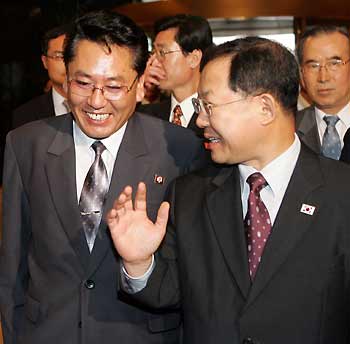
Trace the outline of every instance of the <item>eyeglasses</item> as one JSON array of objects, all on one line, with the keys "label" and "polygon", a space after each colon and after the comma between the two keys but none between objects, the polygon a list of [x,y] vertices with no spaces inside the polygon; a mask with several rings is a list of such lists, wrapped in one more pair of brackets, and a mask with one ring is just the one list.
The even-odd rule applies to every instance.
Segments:
[{"label": "eyeglasses", "polygon": [[70,88],[71,92],[77,95],[84,97],[89,97],[93,94],[95,90],[101,91],[104,97],[108,100],[118,100],[122,98],[131,91],[135,83],[139,76],[136,76],[129,88],[127,85],[114,85],[108,86],[108,85],[100,87],[95,86],[93,83],[86,82],[76,79],[69,79]]},{"label": "eyeglasses", "polygon": [[344,61],[340,59],[333,59],[329,60],[323,64],[319,63],[321,62],[312,61],[305,63],[303,66],[307,72],[314,73],[319,73],[322,68],[324,68],[329,72],[336,72],[340,70],[342,66],[343,66],[350,62],[350,59]]},{"label": "eyeglasses", "polygon": [[161,50],[155,49],[152,52],[152,54],[156,54],[158,58],[159,57],[162,58],[162,59],[166,57],[167,54],[175,53],[176,52],[182,52],[182,50],[181,49],[175,50],[167,50],[159,49]]},{"label": "eyeglasses", "polygon": [[64,55],[63,52],[57,52],[52,55],[44,55],[47,57],[54,60],[62,60],[64,59]]},{"label": "eyeglasses", "polygon": [[192,103],[194,107],[196,114],[199,114],[202,110],[202,108],[207,116],[211,116],[212,114],[212,109],[214,108],[223,106],[238,102],[239,102],[246,99],[246,97],[240,99],[231,101],[226,103],[220,104],[216,104],[210,103],[200,98],[192,98]]}]

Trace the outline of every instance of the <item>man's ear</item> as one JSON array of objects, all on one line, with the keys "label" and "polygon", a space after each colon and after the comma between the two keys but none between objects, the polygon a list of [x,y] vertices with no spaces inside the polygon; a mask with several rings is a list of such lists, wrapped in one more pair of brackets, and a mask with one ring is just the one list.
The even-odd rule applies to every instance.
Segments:
[{"label": "man's ear", "polygon": [[41,60],[45,69],[49,69],[47,67],[47,57],[45,55],[41,55]]},{"label": "man's ear", "polygon": [[262,93],[264,94],[259,95],[260,106],[261,120],[261,124],[265,126],[266,125],[268,125],[274,121],[276,117],[277,111],[277,107],[278,105],[275,99],[271,94],[267,93]]},{"label": "man's ear", "polygon": [[136,100],[137,102],[141,102],[143,99],[145,94],[144,85],[144,75],[143,75],[138,79],[137,83],[136,96]]},{"label": "man's ear", "polygon": [[200,49],[196,49],[194,50],[186,56],[188,60],[189,66],[193,69],[199,67],[202,57],[203,54],[201,50]]}]

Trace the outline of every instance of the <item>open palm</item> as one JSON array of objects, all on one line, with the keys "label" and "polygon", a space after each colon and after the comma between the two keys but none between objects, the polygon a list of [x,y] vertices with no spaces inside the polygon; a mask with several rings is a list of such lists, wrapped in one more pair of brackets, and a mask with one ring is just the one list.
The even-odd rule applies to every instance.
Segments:
[{"label": "open palm", "polygon": [[132,269],[140,274],[145,270],[146,271],[151,259],[152,255],[158,248],[165,234],[168,217],[169,205],[167,202],[163,202],[158,210],[158,214],[155,224],[148,218],[146,210],[146,185],[140,182],[135,197],[135,202],[132,201],[132,188],[128,185],[116,200],[112,208],[107,215],[107,221],[115,248],[124,261],[124,265],[129,273]]}]

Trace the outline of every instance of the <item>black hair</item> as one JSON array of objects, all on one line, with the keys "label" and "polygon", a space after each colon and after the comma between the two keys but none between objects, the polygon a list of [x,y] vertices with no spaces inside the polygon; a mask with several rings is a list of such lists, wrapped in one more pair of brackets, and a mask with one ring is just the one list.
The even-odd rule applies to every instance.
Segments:
[{"label": "black hair", "polygon": [[236,52],[240,51],[244,47],[251,45],[263,40],[263,39],[257,36],[251,36],[244,38],[240,38],[230,41],[228,41],[217,46],[213,45],[207,49],[205,53],[202,58],[201,63],[200,69],[201,71],[208,62],[217,58],[225,56],[232,56]]},{"label": "black hair", "polygon": [[257,95],[263,93],[268,93],[274,96],[281,106],[287,111],[295,114],[297,110],[297,101],[299,89],[299,73],[297,61],[292,53],[287,48],[276,42],[260,37],[251,36],[224,43],[208,51],[204,58],[202,68],[204,68],[206,64],[215,59],[226,56],[232,56],[229,79],[229,88],[236,92],[240,91],[248,95]]},{"label": "black hair", "polygon": [[348,40],[349,41],[350,39],[348,30],[342,27],[337,26],[333,25],[319,25],[308,28],[301,36],[299,42],[297,46],[296,52],[299,63],[300,64],[302,64],[303,60],[303,56],[305,43],[308,38],[311,37],[315,37],[321,35],[325,35],[334,33],[338,33],[344,35]]},{"label": "black hair", "polygon": [[77,44],[82,40],[86,40],[103,45],[111,52],[111,45],[116,45],[130,49],[134,56],[133,68],[137,72],[138,76],[142,75],[145,69],[148,57],[148,45],[147,38],[143,30],[138,26],[129,18],[123,15],[110,11],[102,10],[88,13],[77,19],[72,27],[72,29],[67,35],[65,44],[64,59],[66,67],[74,58]]},{"label": "black hair", "polygon": [[184,54],[188,54],[197,49],[201,50],[203,53],[209,47],[213,44],[212,33],[210,26],[207,20],[202,17],[186,14],[179,14],[173,16],[165,17],[157,21],[154,26],[154,34],[156,35],[160,32],[173,28],[177,29],[175,40],[181,48]]},{"label": "black hair", "polygon": [[41,39],[41,49],[42,55],[47,55],[49,47],[49,42],[54,39],[58,38],[59,36],[66,35],[68,31],[69,33],[70,28],[70,24],[66,24],[58,26],[52,28],[44,33]]}]

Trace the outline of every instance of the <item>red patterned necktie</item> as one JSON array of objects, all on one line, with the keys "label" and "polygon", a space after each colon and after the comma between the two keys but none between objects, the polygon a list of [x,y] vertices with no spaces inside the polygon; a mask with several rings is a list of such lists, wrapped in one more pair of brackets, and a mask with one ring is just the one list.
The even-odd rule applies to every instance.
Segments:
[{"label": "red patterned necktie", "polygon": [[265,245],[271,231],[271,220],[267,209],[260,197],[260,192],[267,184],[265,178],[259,173],[254,173],[247,178],[247,182],[250,187],[250,191],[248,199],[248,210],[244,221],[246,230],[248,250],[248,257],[251,280],[253,281],[261,259]]},{"label": "red patterned necktie", "polygon": [[173,111],[173,118],[172,123],[177,125],[182,126],[181,117],[182,115],[183,117],[183,113],[181,109],[180,105],[176,105]]}]

